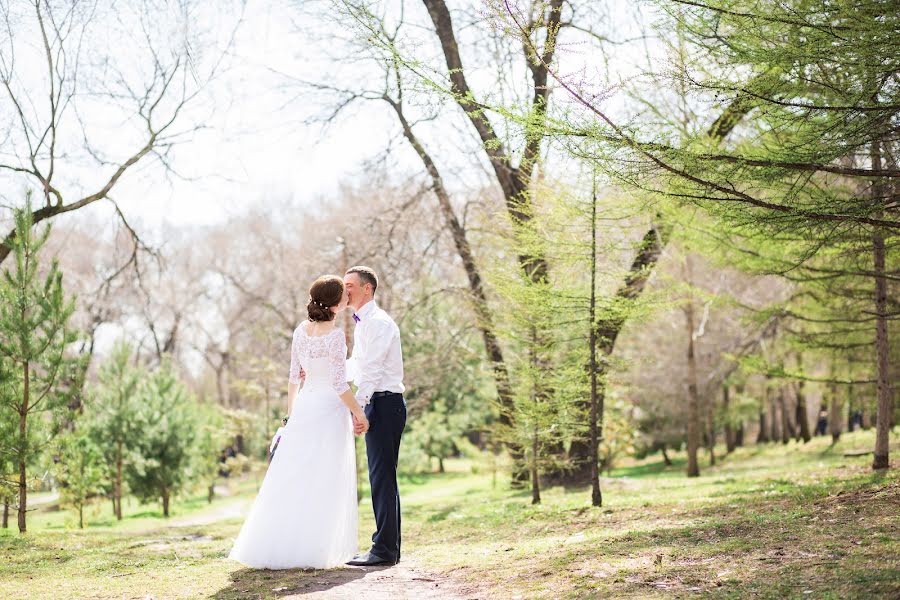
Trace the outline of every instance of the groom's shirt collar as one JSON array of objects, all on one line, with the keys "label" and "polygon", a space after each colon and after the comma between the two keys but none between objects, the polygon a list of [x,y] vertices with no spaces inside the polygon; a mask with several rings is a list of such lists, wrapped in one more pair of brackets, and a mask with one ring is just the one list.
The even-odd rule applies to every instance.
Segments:
[{"label": "groom's shirt collar", "polygon": [[376,300],[372,299],[364,305],[355,313],[360,320],[361,321],[367,318],[377,307]]}]

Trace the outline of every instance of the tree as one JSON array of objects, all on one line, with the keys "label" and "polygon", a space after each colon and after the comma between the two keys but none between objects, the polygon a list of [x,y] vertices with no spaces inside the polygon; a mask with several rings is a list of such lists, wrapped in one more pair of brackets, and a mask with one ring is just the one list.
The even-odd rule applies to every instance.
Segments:
[{"label": "tree", "polygon": [[18,424],[10,446],[18,472],[18,527],[20,533],[26,533],[28,466],[42,450],[35,434],[43,424],[40,417],[64,408],[73,392],[61,384],[69,372],[82,368],[80,361],[66,356],[67,349],[78,337],[69,327],[69,319],[74,310],[74,300],[65,297],[57,261],[53,260],[44,277],[40,277],[40,252],[49,235],[49,226],[38,232],[33,230],[30,194],[24,208],[15,210],[15,235],[6,241],[14,262],[0,281],[0,361],[10,373],[12,384],[0,385],[0,410],[4,410],[4,418],[9,418],[11,412]]},{"label": "tree", "polygon": [[91,400],[88,410],[90,415],[89,426],[90,435],[101,454],[110,486],[115,517],[122,521],[122,506],[124,471],[127,464],[134,460],[134,453],[144,432],[140,414],[140,386],[145,375],[139,367],[132,366],[133,348],[126,342],[119,342],[114,347],[110,356],[99,370],[97,384],[91,389]]},{"label": "tree", "polygon": [[[173,173],[172,148],[201,125],[184,123],[188,105],[198,104],[204,88],[225,66],[223,58],[234,34],[226,38],[224,49],[211,48],[216,37],[203,30],[204,19],[197,18],[191,2],[182,2],[176,10],[166,1],[150,0],[141,3],[108,5],[94,2],[54,3],[43,0],[11,0],[0,5],[4,32],[0,61],[0,112],[4,142],[0,150],[0,176],[31,186],[40,194],[40,204],[31,211],[34,224],[103,201],[111,202],[131,234],[137,239],[112,196],[128,173],[155,157],[166,173]],[[0,264],[8,257],[16,228],[1,235]]]},{"label": "tree", "polygon": [[[3,529],[8,528],[10,508],[14,501],[17,490],[17,483],[14,479],[16,468],[13,458],[15,446],[14,442],[16,438],[17,417],[13,411],[0,410],[0,495],[3,501],[2,524]],[[11,370],[7,368],[5,359],[0,356],[0,399],[11,397],[17,393],[15,389]]]},{"label": "tree", "polygon": [[[726,108],[709,129],[685,139],[675,136],[676,124],[662,130],[637,118],[628,124],[612,115],[584,86],[550,66],[550,75],[588,115],[587,122],[574,112],[559,129],[576,139],[593,140],[595,164],[627,185],[700,207],[720,222],[718,233],[725,237],[752,236],[765,243],[773,239],[792,243],[792,252],[780,254],[783,273],[808,264],[811,257],[832,250],[845,256],[868,256],[869,266],[855,272],[869,275],[869,322],[874,323],[874,377],[883,425],[877,435],[873,468],[886,468],[892,399],[887,321],[896,315],[889,308],[887,286],[897,278],[886,270],[887,256],[900,229],[896,198],[897,119],[900,114],[900,88],[897,84],[897,12],[890,1],[878,0],[842,5],[821,1],[798,0],[764,8],[751,1],[711,0],[704,2],[659,2],[660,30],[681,34],[689,47],[686,68],[667,69],[665,79],[673,89],[687,90],[692,103]],[[733,128],[742,119],[741,132],[727,147],[709,143],[724,128]],[[507,8],[518,36],[527,42],[527,26],[520,12]],[[652,118],[663,113],[650,103]]]},{"label": "tree", "polygon": [[139,410],[141,434],[136,445],[136,459],[126,465],[125,474],[129,487],[133,494],[143,502],[161,500],[164,517],[170,516],[170,499],[186,486],[192,463],[194,443],[197,437],[197,421],[194,401],[176,376],[171,366],[166,363],[149,375],[139,391]]},{"label": "tree", "polygon": [[197,434],[194,449],[194,455],[190,462],[193,466],[192,473],[195,483],[203,484],[207,490],[207,499],[210,504],[215,496],[215,483],[223,468],[222,459],[223,450],[234,440],[234,433],[224,415],[224,409],[214,404],[196,404],[194,408],[197,427]]},{"label": "tree", "polygon": [[83,432],[76,430],[61,434],[55,439],[54,462],[53,468],[59,489],[62,502],[72,506],[78,514],[79,529],[84,527],[84,507],[90,498],[103,491],[102,483],[105,475],[102,455],[91,436],[87,435]]}]

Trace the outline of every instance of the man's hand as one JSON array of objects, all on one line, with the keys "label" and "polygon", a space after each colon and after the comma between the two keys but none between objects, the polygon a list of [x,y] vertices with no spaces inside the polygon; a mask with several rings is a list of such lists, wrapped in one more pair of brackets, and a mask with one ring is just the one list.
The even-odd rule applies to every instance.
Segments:
[{"label": "man's hand", "polygon": [[363,421],[358,420],[354,414],[353,416],[353,420],[354,434],[358,436],[368,431],[369,428],[369,424],[367,419]]},{"label": "man's hand", "polygon": [[299,375],[301,382],[304,382],[306,377],[306,375],[305,371],[301,366]]}]

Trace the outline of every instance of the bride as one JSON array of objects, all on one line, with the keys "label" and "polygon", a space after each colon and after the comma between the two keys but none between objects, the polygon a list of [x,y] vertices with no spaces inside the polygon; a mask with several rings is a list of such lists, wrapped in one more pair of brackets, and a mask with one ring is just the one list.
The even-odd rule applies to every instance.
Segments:
[{"label": "bride", "polygon": [[[343,332],[334,325],[335,314],[348,305],[342,279],[336,276],[322,276],[312,284],[307,308],[309,319],[295,329],[292,340],[288,395],[288,420],[257,497],[229,555],[233,559],[253,568],[277,569],[298,568],[329,568],[341,565],[352,558],[357,551],[357,521],[356,459],[351,414],[368,430],[368,421],[346,382],[345,367],[347,348]],[[299,394],[301,366],[306,375]]]}]

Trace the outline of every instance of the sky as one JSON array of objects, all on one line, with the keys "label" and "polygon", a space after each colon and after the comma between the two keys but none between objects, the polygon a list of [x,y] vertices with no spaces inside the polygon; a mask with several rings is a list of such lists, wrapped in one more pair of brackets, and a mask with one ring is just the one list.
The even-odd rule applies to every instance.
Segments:
[{"label": "sky", "polygon": [[[331,57],[346,55],[350,25],[326,19],[310,7],[328,5],[322,0],[223,0],[213,3],[198,3],[189,20],[178,14],[153,15],[152,25],[161,48],[169,41],[176,50],[184,21],[196,26],[191,38],[205,43],[205,52],[192,47],[201,81],[212,63],[221,64],[216,77],[204,85],[179,122],[190,129],[170,152],[177,175],[167,173],[155,162],[144,159],[117,184],[112,194],[128,218],[144,232],[162,230],[167,225],[211,225],[274,200],[294,202],[300,211],[335,194],[343,185],[366,179],[367,161],[384,152],[394,138],[394,150],[385,166],[400,177],[421,171],[421,165],[405,143],[395,143],[399,129],[386,104],[378,101],[360,101],[326,129],[305,122],[327,109],[318,96],[289,86],[291,78],[307,81],[343,81],[352,87],[367,76],[360,65],[334,63]],[[480,186],[483,159],[471,155],[472,132],[453,106],[449,112],[430,99],[413,108],[423,116],[438,116],[415,125],[451,175],[450,185]],[[107,99],[96,100],[79,87],[77,119],[72,108],[67,115],[69,141],[77,148],[83,135],[78,123],[85,123],[92,143],[113,159],[132,153],[136,142],[123,133],[135,124],[126,114],[110,110]],[[131,41],[142,15],[107,12],[96,16],[92,40],[115,50],[110,60],[120,62],[129,84],[139,84],[151,60],[138,40]],[[36,34],[24,25],[9,35],[16,38],[18,83],[25,89],[42,90],[42,48],[28,39]],[[73,182],[68,199],[96,190],[112,169],[90,160],[78,161],[73,151],[59,177]],[[487,94],[495,75],[489,67],[494,57],[463,56],[472,86]],[[603,62],[583,44],[561,48],[573,72],[583,68],[586,80]],[[98,82],[116,83],[106,64],[86,48],[81,57]],[[628,21],[628,2],[609,2],[611,18]],[[461,18],[454,23],[461,42],[480,33]],[[21,23],[28,24],[28,3],[18,0],[0,0],[0,6],[22,7]],[[433,36],[432,32],[411,27],[411,53],[419,52],[415,35]],[[9,63],[12,45],[0,37],[0,58]],[[113,216],[110,205],[96,205],[84,212]],[[159,0],[164,11],[180,5]],[[3,196],[4,204],[17,203],[16,197]],[[473,0],[477,17],[484,4]],[[431,56],[433,64],[442,65],[441,56]],[[526,76],[520,59],[516,61],[523,72],[512,77]],[[387,0],[395,8],[402,0]],[[34,102],[40,115],[40,98]]]}]

